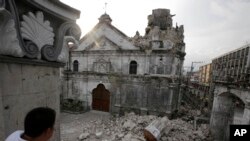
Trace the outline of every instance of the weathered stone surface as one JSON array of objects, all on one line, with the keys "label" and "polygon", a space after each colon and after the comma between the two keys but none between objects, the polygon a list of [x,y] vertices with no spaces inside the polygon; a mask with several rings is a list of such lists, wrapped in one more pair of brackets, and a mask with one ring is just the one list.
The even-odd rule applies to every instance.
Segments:
[{"label": "weathered stone surface", "polygon": [[23,129],[23,124],[26,113],[35,107],[42,106],[47,106],[52,108],[56,110],[57,114],[55,129],[56,127],[58,130],[55,132],[54,139],[59,139],[59,98],[60,99],[58,94],[61,93],[59,88],[60,84],[58,80],[59,80],[59,68],[52,68],[44,66],[37,66],[21,64],[9,63],[4,63],[0,62],[0,79],[1,83],[0,88],[1,91],[0,96],[3,101],[2,103],[3,107],[3,120],[5,130],[3,132],[5,137],[11,133],[15,130],[19,129]]}]

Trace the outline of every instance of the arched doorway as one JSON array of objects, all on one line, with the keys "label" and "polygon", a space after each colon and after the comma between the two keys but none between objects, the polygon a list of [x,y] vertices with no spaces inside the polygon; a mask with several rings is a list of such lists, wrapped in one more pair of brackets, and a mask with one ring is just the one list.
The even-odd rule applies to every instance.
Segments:
[{"label": "arched doorway", "polygon": [[107,112],[109,112],[110,100],[110,93],[105,87],[103,84],[98,84],[96,88],[94,90],[93,88],[92,95],[92,109],[95,110]]}]

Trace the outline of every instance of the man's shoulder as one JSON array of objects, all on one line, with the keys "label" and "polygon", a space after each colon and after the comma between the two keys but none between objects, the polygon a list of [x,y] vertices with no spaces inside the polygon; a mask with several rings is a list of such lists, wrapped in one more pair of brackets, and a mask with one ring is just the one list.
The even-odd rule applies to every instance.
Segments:
[{"label": "man's shoulder", "polygon": [[23,140],[21,137],[21,133],[22,135],[24,131],[20,130],[18,130],[14,132],[7,137],[5,141],[25,141],[27,140]]}]

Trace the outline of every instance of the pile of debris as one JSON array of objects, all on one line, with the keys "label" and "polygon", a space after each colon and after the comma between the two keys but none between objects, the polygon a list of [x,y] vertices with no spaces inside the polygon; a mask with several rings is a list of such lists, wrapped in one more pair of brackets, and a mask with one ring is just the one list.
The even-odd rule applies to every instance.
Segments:
[{"label": "pile of debris", "polygon": [[144,134],[145,128],[153,122],[164,118],[164,127],[161,133],[159,140],[162,141],[207,141],[211,140],[210,138],[208,126],[206,124],[202,124],[197,128],[198,130],[194,129],[192,124],[181,119],[170,120],[166,117],[159,117],[151,115],[140,116],[133,113],[129,113],[121,117],[113,117],[106,121],[102,120],[91,121],[90,123],[84,123],[85,125],[82,134],[78,138],[79,141],[145,141]]}]

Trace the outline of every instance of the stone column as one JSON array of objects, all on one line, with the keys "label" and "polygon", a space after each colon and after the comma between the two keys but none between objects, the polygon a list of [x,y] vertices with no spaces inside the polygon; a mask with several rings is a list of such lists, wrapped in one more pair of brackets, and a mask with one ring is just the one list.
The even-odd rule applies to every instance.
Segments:
[{"label": "stone column", "polygon": [[250,124],[250,99],[247,99],[245,105],[245,107],[243,116],[244,124],[248,124],[246,125]]},{"label": "stone column", "polygon": [[174,57],[173,58],[172,68],[171,75],[175,75],[176,73],[176,69],[178,62],[178,58]]},{"label": "stone column", "polygon": [[169,115],[173,112],[173,101],[174,89],[173,88],[169,88],[169,99],[167,103],[166,110],[166,114]]},{"label": "stone column", "polygon": [[146,60],[145,65],[144,74],[150,74],[150,68],[149,70],[150,64],[150,58],[152,50],[152,49],[153,48],[149,47],[146,49],[145,50],[146,55],[145,53],[146,57],[145,55],[145,62]]},{"label": "stone column", "polygon": [[215,141],[222,141],[226,139],[227,138],[226,135],[228,131],[228,127],[231,122],[233,110],[233,105],[232,98],[228,97],[230,96],[226,94],[224,96],[220,96],[216,95],[214,98],[213,106],[210,121],[210,129]]}]

